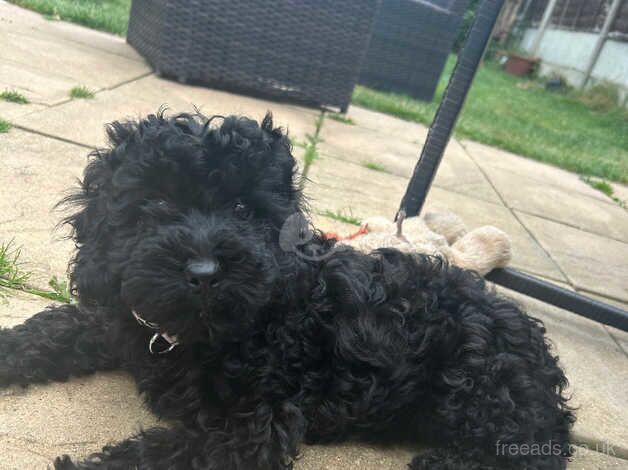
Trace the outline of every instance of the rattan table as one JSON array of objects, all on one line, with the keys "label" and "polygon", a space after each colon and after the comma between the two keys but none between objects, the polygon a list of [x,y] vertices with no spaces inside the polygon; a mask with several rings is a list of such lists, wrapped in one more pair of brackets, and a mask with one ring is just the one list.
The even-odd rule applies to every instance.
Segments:
[{"label": "rattan table", "polygon": [[230,90],[320,106],[338,107],[344,112],[348,106],[371,35],[372,25],[381,0],[267,0],[133,0],[131,11],[127,40],[152,66],[158,74],[185,82],[194,82]]}]

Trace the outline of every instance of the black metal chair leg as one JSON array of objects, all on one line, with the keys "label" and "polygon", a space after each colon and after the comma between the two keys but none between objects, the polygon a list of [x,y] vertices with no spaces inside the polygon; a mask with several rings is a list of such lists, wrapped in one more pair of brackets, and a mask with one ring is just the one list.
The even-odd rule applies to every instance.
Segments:
[{"label": "black metal chair leg", "polygon": [[518,292],[601,323],[615,327],[628,332],[628,312],[612,305],[607,304],[566,289],[511,268],[504,269],[495,269],[486,275],[486,279],[494,283]]},{"label": "black metal chair leg", "polygon": [[479,6],[474,21],[461,51],[431,126],[419,160],[402,201],[400,209],[408,216],[419,214],[435,175],[454,127],[483,56],[491,35],[493,28],[501,10],[504,0],[484,0]]}]

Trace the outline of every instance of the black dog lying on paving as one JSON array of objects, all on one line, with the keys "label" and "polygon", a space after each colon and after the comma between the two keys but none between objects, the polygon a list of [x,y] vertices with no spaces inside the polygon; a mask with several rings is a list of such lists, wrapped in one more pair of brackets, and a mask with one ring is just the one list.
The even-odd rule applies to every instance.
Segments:
[{"label": "black dog lying on paving", "polygon": [[94,152],[78,192],[66,201],[79,207],[69,219],[78,248],[70,274],[79,303],[42,311],[14,329],[0,330],[0,386],[50,381],[115,368],[129,370],[154,413],[177,422],[172,428],[152,428],[74,464],[66,455],[55,460],[56,469],[161,469],[270,470],[291,468],[301,442],[333,442],[351,437],[371,441],[409,440],[434,446],[416,456],[409,466],[414,470],[564,469],[569,453],[568,433],[574,417],[563,395],[566,379],[546,343],[542,324],[486,289],[479,275],[450,266],[438,258],[382,249],[366,255],[348,248],[336,249],[317,232],[304,231],[303,200],[295,182],[295,164],[289,141],[267,116],[262,123],[236,117],[206,119],[196,114],[165,117],[161,112],[138,122],[116,122],[109,127],[111,149]]}]

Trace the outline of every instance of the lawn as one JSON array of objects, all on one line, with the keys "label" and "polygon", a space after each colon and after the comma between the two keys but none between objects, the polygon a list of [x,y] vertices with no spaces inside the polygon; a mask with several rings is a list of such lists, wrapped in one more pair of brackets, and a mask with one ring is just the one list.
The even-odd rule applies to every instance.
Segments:
[{"label": "lawn", "polygon": [[[606,113],[593,111],[583,104],[574,93],[554,93],[547,91],[537,82],[516,78],[502,72],[496,64],[490,62],[481,67],[469,95],[456,129],[456,135],[501,148],[581,174],[600,177],[624,183],[628,183],[628,111],[617,107]],[[403,95],[375,91],[361,86],[356,87],[353,97],[353,103],[382,112],[425,124],[431,122],[453,67],[454,61],[453,57],[448,63],[438,88],[437,95],[432,103],[424,103]]]},{"label": "lawn", "polygon": [[52,19],[59,19],[81,24],[88,27],[120,35],[126,35],[131,0],[10,0],[8,1],[25,8],[37,11]]}]

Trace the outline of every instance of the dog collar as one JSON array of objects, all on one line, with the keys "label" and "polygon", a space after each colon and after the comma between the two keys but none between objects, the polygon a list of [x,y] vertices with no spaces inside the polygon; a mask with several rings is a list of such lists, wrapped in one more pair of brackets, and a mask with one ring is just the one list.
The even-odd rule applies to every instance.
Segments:
[{"label": "dog collar", "polygon": [[[159,327],[156,323],[150,322],[142,318],[135,310],[131,310],[131,312],[139,324],[143,326],[156,331],[149,341],[148,349],[151,354],[165,354],[173,350],[179,343],[176,336],[172,336],[164,332],[160,332]],[[166,342],[168,344],[162,349],[157,348],[160,339]]]}]

